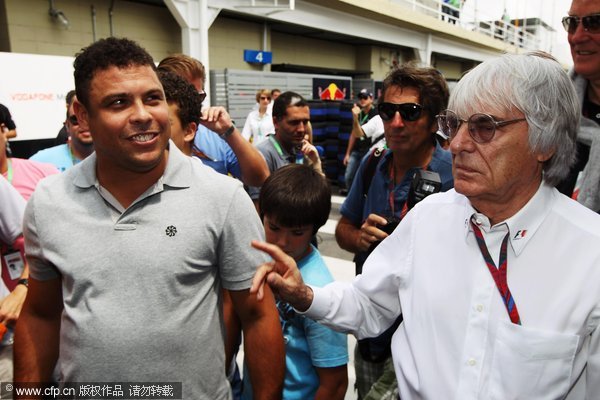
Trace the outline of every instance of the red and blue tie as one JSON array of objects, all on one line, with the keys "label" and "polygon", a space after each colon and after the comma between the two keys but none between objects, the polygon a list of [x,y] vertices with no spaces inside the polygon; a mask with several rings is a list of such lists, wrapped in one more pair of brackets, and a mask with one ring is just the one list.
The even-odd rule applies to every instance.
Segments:
[{"label": "red and blue tie", "polygon": [[499,291],[512,322],[516,324],[521,325],[520,317],[514,300],[507,284],[507,248],[509,236],[508,232],[503,240],[501,245],[499,261],[500,265],[498,269],[489,253],[482,233],[478,226],[472,221],[471,222],[474,233],[482,255]]}]

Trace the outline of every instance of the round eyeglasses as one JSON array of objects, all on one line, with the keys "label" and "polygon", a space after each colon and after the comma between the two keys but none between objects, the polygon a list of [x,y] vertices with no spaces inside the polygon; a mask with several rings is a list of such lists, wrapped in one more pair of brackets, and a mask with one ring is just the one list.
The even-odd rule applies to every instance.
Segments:
[{"label": "round eyeglasses", "polygon": [[473,140],[478,143],[486,143],[492,140],[495,134],[496,128],[526,120],[525,118],[521,118],[508,120],[498,121],[488,114],[478,113],[471,115],[468,120],[462,119],[452,110],[445,110],[436,116],[438,123],[439,130],[451,140],[455,137],[462,123],[465,122],[468,124],[468,133]]}]

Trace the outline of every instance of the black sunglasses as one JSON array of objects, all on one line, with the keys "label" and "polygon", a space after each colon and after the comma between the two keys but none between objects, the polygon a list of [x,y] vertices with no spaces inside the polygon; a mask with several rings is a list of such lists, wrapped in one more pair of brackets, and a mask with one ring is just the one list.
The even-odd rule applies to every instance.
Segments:
[{"label": "black sunglasses", "polygon": [[68,121],[73,125],[79,125],[76,115],[73,114],[68,117]]},{"label": "black sunglasses", "polygon": [[581,17],[575,16],[568,16],[562,18],[562,24],[565,30],[570,34],[574,34],[580,22],[582,23],[584,30],[590,33],[600,33],[600,13],[598,14],[593,14]]},{"label": "black sunglasses", "polygon": [[468,133],[473,140],[478,143],[485,143],[490,142],[493,138],[497,128],[514,123],[527,120],[524,118],[520,118],[507,120],[497,121],[491,116],[487,114],[480,113],[472,114],[467,120],[461,119],[453,110],[445,110],[436,116],[439,130],[450,139],[454,138],[463,122],[468,123]]},{"label": "black sunglasses", "polygon": [[198,92],[200,99],[201,104],[205,99],[207,95],[207,93],[203,90],[202,90]]},{"label": "black sunglasses", "polygon": [[410,121],[410,122],[415,121],[419,119],[421,115],[423,107],[421,105],[414,103],[404,103],[400,104],[383,102],[378,105],[378,111],[379,115],[383,121],[388,121],[392,120],[397,112],[399,113],[403,120]]}]

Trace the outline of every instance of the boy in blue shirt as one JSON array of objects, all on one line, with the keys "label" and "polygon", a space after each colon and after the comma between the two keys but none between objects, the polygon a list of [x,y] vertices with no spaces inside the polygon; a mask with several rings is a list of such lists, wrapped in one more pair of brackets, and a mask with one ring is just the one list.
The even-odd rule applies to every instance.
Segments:
[{"label": "boy in blue shirt", "polygon": [[[259,200],[259,207],[265,230],[266,241],[277,245],[297,262],[304,282],[320,287],[334,281],[319,252],[311,243],[311,239],[327,221],[331,206],[331,191],[325,178],[308,166],[297,164],[290,164],[275,171],[263,184]],[[279,312],[286,352],[286,371],[284,384],[283,399],[287,400],[300,399],[343,399],[348,385],[347,368],[348,358],[347,337],[295,312],[291,306],[285,302],[278,300],[277,305]],[[249,400],[251,391],[244,378],[244,398]]]}]

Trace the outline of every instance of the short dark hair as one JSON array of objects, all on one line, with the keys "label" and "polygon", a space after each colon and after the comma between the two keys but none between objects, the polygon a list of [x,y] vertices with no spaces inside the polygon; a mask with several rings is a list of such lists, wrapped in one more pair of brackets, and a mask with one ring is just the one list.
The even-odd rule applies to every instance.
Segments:
[{"label": "short dark hair", "polygon": [[198,124],[201,116],[201,97],[194,86],[182,77],[174,73],[164,70],[159,70],[158,75],[164,90],[167,103],[171,104],[173,103],[178,106],[178,116],[181,122],[182,126],[186,126],[193,122]]},{"label": "short dark hair", "polygon": [[449,91],[448,86],[444,77],[437,69],[429,67],[419,67],[412,63],[405,63],[390,72],[383,81],[383,87],[379,102],[384,101],[386,91],[391,87],[398,86],[403,88],[412,87],[419,91],[419,101],[428,115],[429,123],[433,122],[435,118],[442,110],[446,109],[449,98]]},{"label": "short dark hair", "polygon": [[117,38],[112,37],[101,39],[87,47],[82,49],[77,55],[73,64],[76,93],[78,99],[87,109],[89,106],[89,94],[91,82],[95,73],[100,70],[105,70],[111,67],[124,68],[135,66],[148,66],[155,70],[157,69],[152,58],[149,53],[134,41],[124,38]]},{"label": "short dark hair", "polygon": [[74,98],[76,94],[75,90],[71,90],[66,94],[65,98],[66,106],[69,107],[73,101]]},{"label": "short dark hair", "polygon": [[259,200],[259,205],[261,220],[266,216],[287,227],[294,227],[313,224],[313,234],[317,233],[318,229],[327,222],[331,206],[331,190],[329,184],[325,178],[311,167],[300,164],[289,164],[273,172],[264,183],[261,189]]},{"label": "short dark hair", "polygon": [[292,106],[303,107],[308,105],[305,99],[300,95],[294,92],[290,91],[286,91],[277,97],[273,104],[272,116],[280,120],[285,116],[287,111],[287,107]]}]

